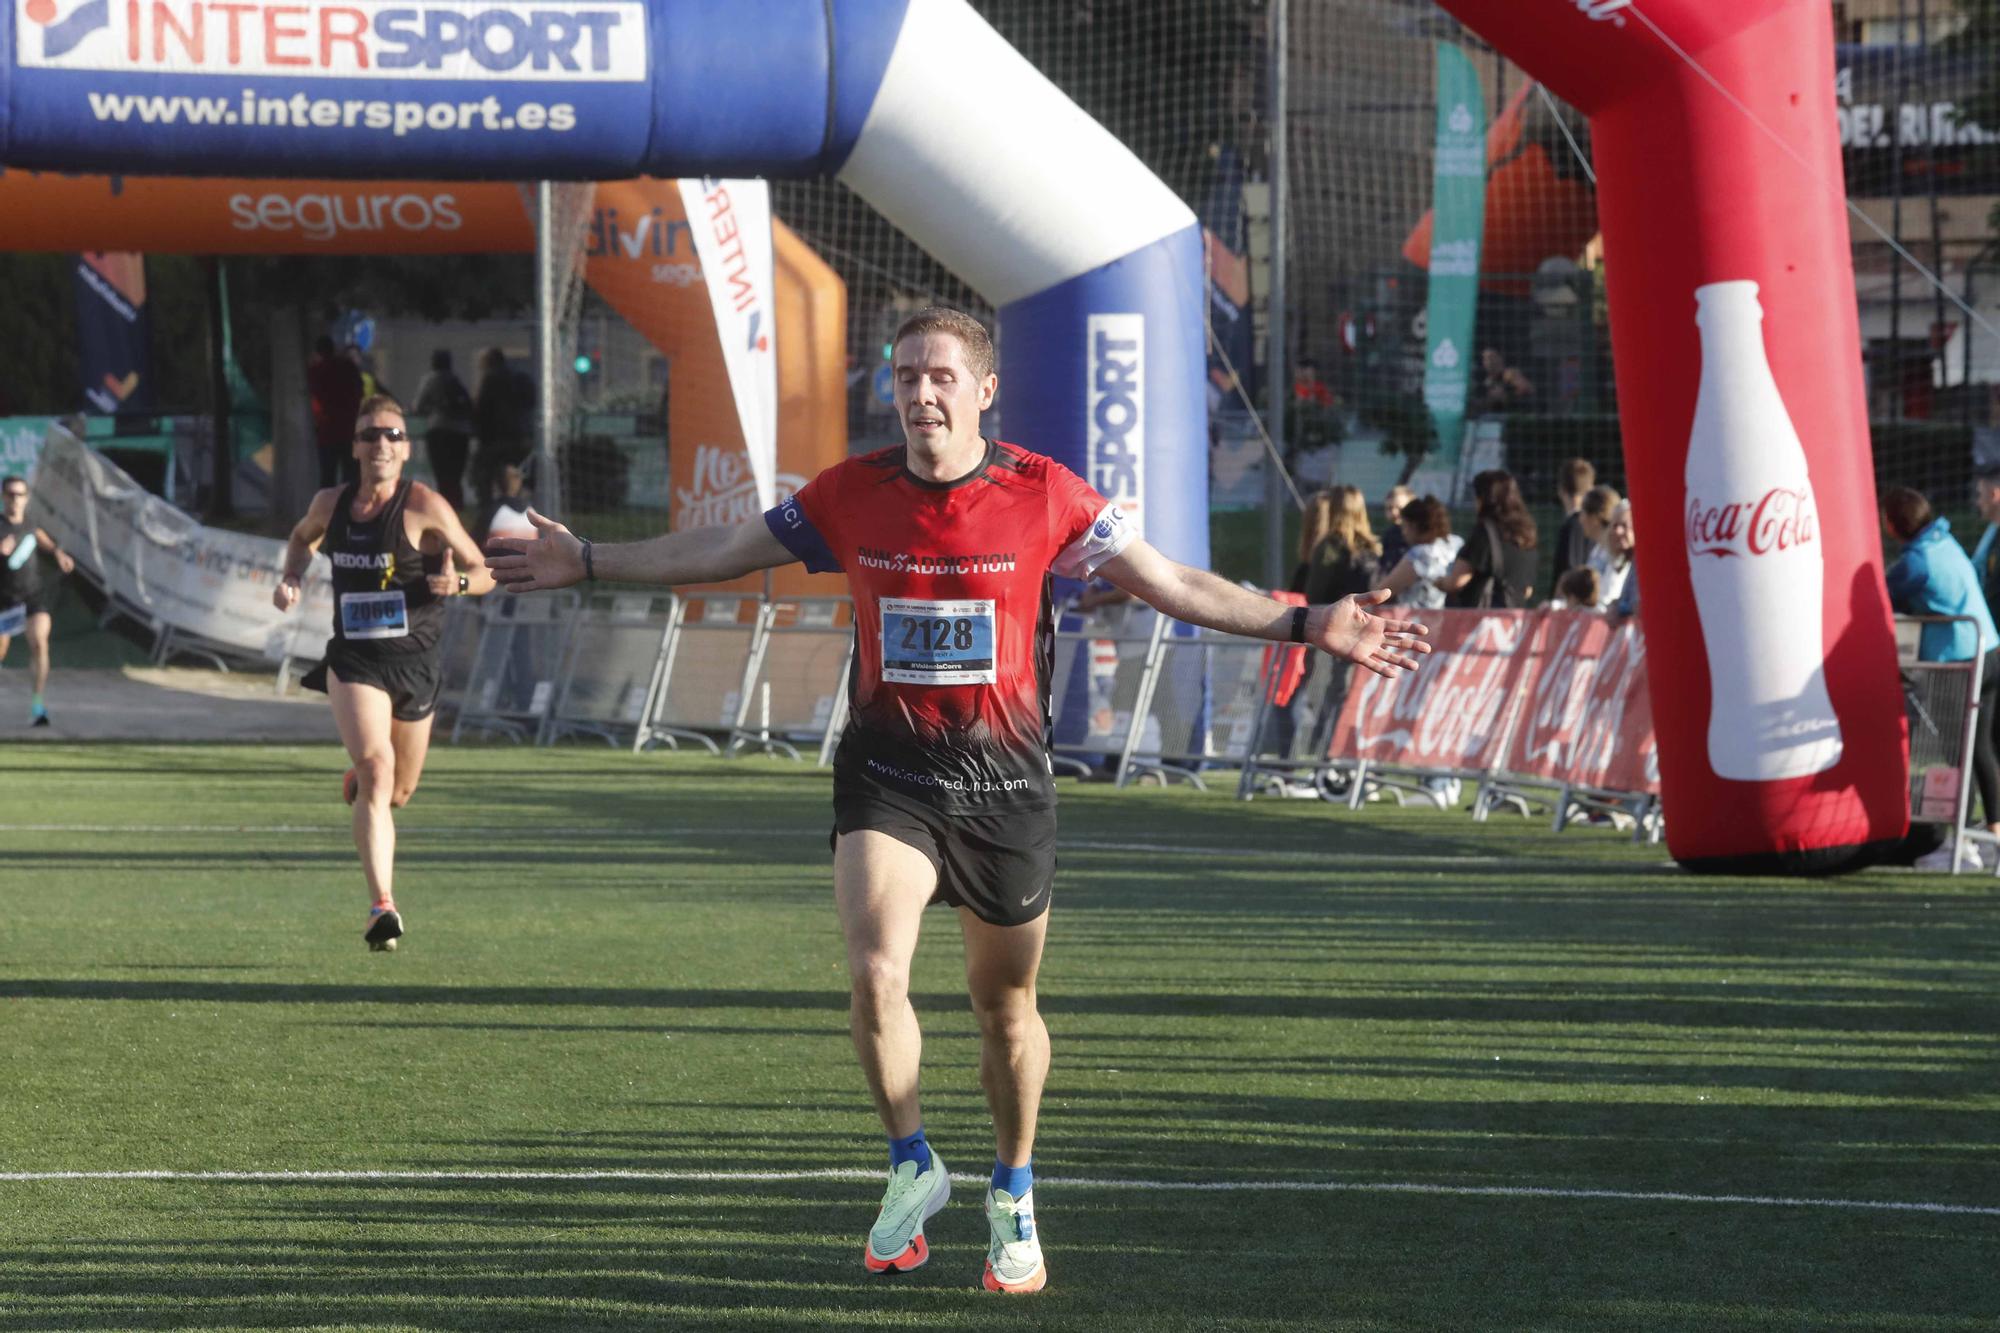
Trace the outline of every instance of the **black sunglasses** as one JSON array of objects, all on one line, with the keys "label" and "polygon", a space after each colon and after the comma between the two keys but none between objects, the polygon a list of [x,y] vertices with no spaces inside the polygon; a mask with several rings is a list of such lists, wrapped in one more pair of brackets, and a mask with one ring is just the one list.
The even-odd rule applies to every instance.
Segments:
[{"label": "black sunglasses", "polygon": [[355,435],[355,441],[363,443],[372,443],[378,440],[385,439],[391,442],[402,442],[408,439],[407,431],[400,427],[381,427],[371,426],[358,429]]}]

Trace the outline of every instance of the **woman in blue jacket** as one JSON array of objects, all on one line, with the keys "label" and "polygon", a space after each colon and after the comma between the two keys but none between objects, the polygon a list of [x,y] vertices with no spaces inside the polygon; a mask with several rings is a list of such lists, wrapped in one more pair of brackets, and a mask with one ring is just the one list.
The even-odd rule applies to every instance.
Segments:
[{"label": "woman in blue jacket", "polygon": [[1965,617],[1973,623],[1926,624],[1922,627],[1918,655],[1920,661],[1956,662],[1983,656],[1978,718],[1973,740],[1973,775],[1989,830],[2000,835],[2000,759],[1994,743],[1995,704],[2000,700],[2000,638],[1972,562],[1952,535],[1948,519],[1935,516],[1928,499],[1915,490],[1897,486],[1882,496],[1882,518],[1885,531],[1905,545],[1886,575],[1893,608],[1907,615]]}]

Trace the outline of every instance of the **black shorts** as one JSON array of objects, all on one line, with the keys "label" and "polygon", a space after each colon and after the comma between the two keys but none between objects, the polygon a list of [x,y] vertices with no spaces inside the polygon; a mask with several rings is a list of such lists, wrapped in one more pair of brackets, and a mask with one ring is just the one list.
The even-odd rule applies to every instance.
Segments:
[{"label": "black shorts", "polygon": [[51,615],[52,611],[45,593],[38,589],[11,603],[0,603],[0,625],[10,623],[15,615],[19,614],[23,621],[22,630],[9,632],[25,632],[25,621],[39,615]]},{"label": "black shorts", "polygon": [[433,714],[441,688],[442,678],[437,652],[428,651],[394,654],[378,654],[359,651],[337,639],[329,642],[327,658],[300,681],[306,688],[328,693],[328,669],[345,684],[373,686],[389,695],[395,721],[418,722]]},{"label": "black shorts", "polygon": [[1049,910],[1057,864],[1056,813],[1053,807],[992,815],[947,814],[861,781],[835,777],[835,820],[830,846],[840,835],[866,830],[882,832],[922,852],[935,867],[938,883],[931,902],[966,908],[988,924],[1014,927],[1034,920]]}]

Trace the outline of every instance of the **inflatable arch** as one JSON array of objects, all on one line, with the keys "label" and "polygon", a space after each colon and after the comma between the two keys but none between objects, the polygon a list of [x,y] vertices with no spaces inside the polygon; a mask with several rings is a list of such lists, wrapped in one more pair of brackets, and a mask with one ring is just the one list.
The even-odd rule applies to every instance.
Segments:
[{"label": "inflatable arch", "polygon": [[[1140,517],[1152,541],[1184,561],[1207,562],[1200,235],[1190,210],[958,0],[442,0],[417,6],[337,0],[0,0],[0,163],[52,169],[227,174],[602,179],[637,176],[836,174],[1000,309],[1006,433],[1059,456]],[[1654,673],[1670,846],[1697,866],[1797,870],[1844,865],[1907,826],[1906,745],[1876,527],[1833,105],[1830,9],[1820,0],[1443,0],[1447,8],[1592,118],[1628,467],[1638,511],[1646,624],[1656,659],[1686,668]]]}]

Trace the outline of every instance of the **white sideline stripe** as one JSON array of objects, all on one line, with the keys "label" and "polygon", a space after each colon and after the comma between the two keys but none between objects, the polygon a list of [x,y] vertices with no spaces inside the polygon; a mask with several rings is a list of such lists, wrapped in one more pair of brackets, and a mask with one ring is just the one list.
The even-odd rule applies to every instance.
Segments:
[{"label": "white sideline stripe", "polygon": [[[1281,857],[1303,859],[1335,858],[1343,865],[1391,860],[1399,864],[1499,864],[1515,858],[1488,855],[1400,853],[1393,856],[1328,852],[1321,848],[1261,848],[1203,846],[1166,841],[1147,843],[1062,838],[1060,846],[1090,851],[1173,852],[1196,855]],[[827,833],[823,827],[804,829],[739,828],[706,826],[679,828],[548,828],[536,825],[476,826],[457,825],[404,826],[403,832],[425,838],[438,835],[482,837],[529,832],[545,836],[641,839],[712,836],[733,837],[795,837],[823,841]],[[177,825],[0,823],[0,833],[269,834],[347,834],[349,825]]]},{"label": "white sideline stripe", "polygon": [[[1463,1197],[1576,1199],[1871,1211],[2000,1217],[2000,1207],[1923,1202],[1553,1187],[1465,1186],[1400,1182],[1276,1181],[1173,1181],[1144,1179],[1048,1176],[1036,1182],[1050,1188],[1167,1192],[1259,1192],[1408,1194]],[[880,1181],[880,1170],[836,1168],[785,1172],[732,1172],[621,1170],[534,1171],[482,1170],[435,1171],[351,1170],[192,1171],[166,1170],[0,1172],[0,1182],[26,1183],[68,1181],[152,1181],[272,1183],[299,1181],[402,1181],[413,1182],[504,1181],[536,1182],[649,1181],[672,1183],[775,1183],[809,1181]],[[950,1178],[959,1185],[986,1182],[984,1174],[957,1173]]]}]

